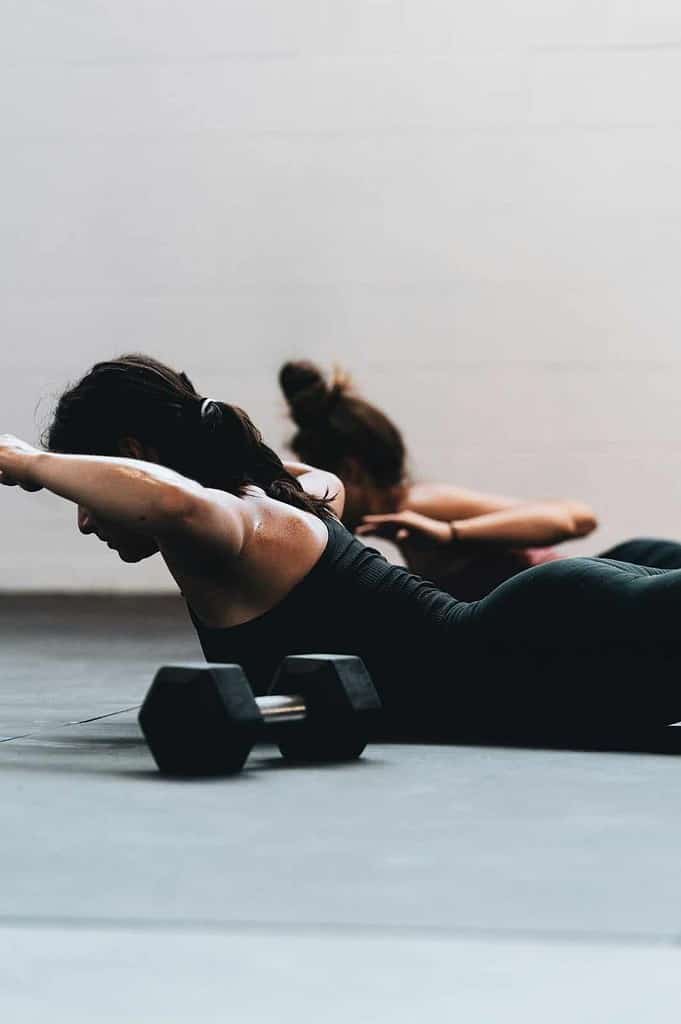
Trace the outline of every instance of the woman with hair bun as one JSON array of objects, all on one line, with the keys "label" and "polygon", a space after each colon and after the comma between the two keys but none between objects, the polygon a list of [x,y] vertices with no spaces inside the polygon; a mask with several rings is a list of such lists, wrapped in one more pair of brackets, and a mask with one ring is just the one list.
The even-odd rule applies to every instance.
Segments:
[{"label": "woman with hair bun", "polygon": [[329,470],[342,477],[346,490],[343,522],[350,530],[357,531],[367,514],[397,511],[404,497],[406,449],[399,429],[382,411],[352,392],[347,376],[337,371],[328,385],[316,365],[306,361],[285,363],[280,372],[280,384],[297,430],[290,443],[291,449],[304,461]]},{"label": "woman with hair bun", "polygon": [[305,466],[283,464],[242,409],[199,393],[187,376],[147,356],[132,355],[97,364],[61,396],[40,450],[11,435],[0,435],[0,484],[34,493],[44,488],[77,506],[80,533],[98,538],[128,563],[160,555],[183,595],[207,660],[241,664],[257,693],[265,693],[282,658],[299,653],[351,654],[363,658],[384,704],[379,730],[392,736],[441,738],[528,736],[538,739],[636,733],[681,719],[679,612],[681,605],[681,573],[605,560],[577,558],[551,562],[517,574],[478,602],[456,600],[363,544],[343,527],[343,485],[335,474]]},{"label": "woman with hair bun", "polygon": [[[529,501],[465,489],[453,484],[414,482],[408,476],[406,447],[399,429],[384,412],[353,391],[347,376],[337,371],[328,383],[317,365],[307,361],[289,361],[281,367],[279,381],[296,429],[289,446],[300,459],[330,471],[342,478],[346,494],[343,522],[355,534],[381,536],[395,542],[409,570],[433,581],[440,588],[463,600],[476,600],[491,592],[497,585],[524,569],[568,556],[554,546],[589,535],[598,525],[592,509],[582,501],[567,499]],[[661,568],[681,568],[681,544],[647,537],[624,542],[598,556]]]}]

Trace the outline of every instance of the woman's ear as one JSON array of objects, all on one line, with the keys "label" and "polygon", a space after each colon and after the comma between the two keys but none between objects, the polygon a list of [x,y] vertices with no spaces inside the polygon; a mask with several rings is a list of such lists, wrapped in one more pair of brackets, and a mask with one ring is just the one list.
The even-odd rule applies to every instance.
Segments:
[{"label": "woman's ear", "polygon": [[144,445],[135,438],[131,437],[122,437],[119,442],[119,453],[120,457],[134,459],[142,461],[158,463],[159,461],[158,453],[154,448]]}]

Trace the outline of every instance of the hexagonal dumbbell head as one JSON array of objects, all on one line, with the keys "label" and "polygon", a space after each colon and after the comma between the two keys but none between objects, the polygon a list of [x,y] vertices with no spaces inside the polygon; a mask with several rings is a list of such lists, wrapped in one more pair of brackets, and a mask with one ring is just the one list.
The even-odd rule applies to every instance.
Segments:
[{"label": "hexagonal dumbbell head", "polygon": [[197,663],[165,666],[159,669],[140,709],[139,723],[152,754],[161,772],[176,775],[199,775],[232,774],[241,769],[263,726],[263,720],[241,666]]},{"label": "hexagonal dumbbell head", "polygon": [[286,723],[275,730],[275,736],[284,757],[298,761],[337,761],[358,758],[365,748],[373,720],[382,705],[368,672],[361,659],[352,655],[321,655],[288,656],[278,669],[269,692],[275,694],[302,695],[307,711],[303,721]]}]

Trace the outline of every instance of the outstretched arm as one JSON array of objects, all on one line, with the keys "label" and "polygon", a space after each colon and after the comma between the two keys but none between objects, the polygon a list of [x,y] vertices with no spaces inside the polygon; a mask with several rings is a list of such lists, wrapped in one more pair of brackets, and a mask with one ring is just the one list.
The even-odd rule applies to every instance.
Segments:
[{"label": "outstretched arm", "polygon": [[49,453],[41,451],[10,435],[0,435],[0,483],[35,491],[44,488],[89,510],[97,517],[157,538],[185,536],[215,543],[237,554],[243,541],[244,522],[240,513],[238,499],[231,495],[209,490],[163,466],[131,459]]}]

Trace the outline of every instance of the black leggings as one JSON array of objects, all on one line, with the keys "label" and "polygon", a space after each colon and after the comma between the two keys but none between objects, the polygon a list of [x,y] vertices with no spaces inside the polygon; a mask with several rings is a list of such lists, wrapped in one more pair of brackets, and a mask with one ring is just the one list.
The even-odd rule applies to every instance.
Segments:
[{"label": "black leggings", "polygon": [[459,715],[479,723],[486,720],[530,733],[599,732],[610,729],[638,732],[681,720],[681,544],[640,538],[621,544],[597,558],[570,558],[541,565],[510,578],[484,598],[463,610],[460,637],[467,634],[467,661],[459,664],[472,686],[459,693]]},{"label": "black leggings", "polygon": [[629,540],[616,545],[604,552],[598,557],[645,566],[664,569],[681,569],[681,543],[663,539],[642,537]]}]

